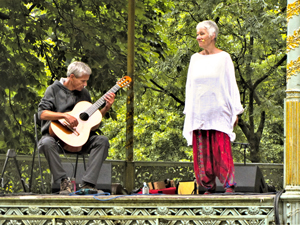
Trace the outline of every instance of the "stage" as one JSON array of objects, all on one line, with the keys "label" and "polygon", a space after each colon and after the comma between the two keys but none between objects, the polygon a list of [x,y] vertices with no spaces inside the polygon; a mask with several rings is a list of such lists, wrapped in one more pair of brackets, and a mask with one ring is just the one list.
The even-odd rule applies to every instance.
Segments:
[{"label": "stage", "polygon": [[[131,225],[157,224],[166,225],[215,225],[232,224],[237,225],[274,224],[275,211],[274,200],[277,193],[255,193],[243,191],[228,195],[216,194],[208,196],[200,195],[135,195],[85,196],[76,195],[70,196],[63,196],[51,193],[51,177],[45,160],[42,156],[42,165],[44,188],[42,188],[39,168],[36,161],[31,188],[26,187],[27,192],[23,192],[22,186],[12,160],[9,161],[4,177],[5,195],[0,193],[0,225],[38,225],[42,224],[49,225],[77,224],[82,225],[114,225],[118,224]],[[193,175],[193,162],[135,162],[135,187],[140,187],[144,181],[161,181],[167,178],[176,178],[180,180],[191,180]],[[247,169],[255,165],[260,167],[265,179],[270,184],[274,185],[277,191],[282,189],[283,166],[274,164],[244,165]],[[108,161],[112,166],[111,183],[124,183],[125,161]],[[26,184],[30,184],[30,167],[32,158],[28,156],[18,156],[18,161]],[[255,177],[254,172],[250,175],[244,176],[248,181]],[[245,181],[239,179],[238,186],[243,188]],[[3,164],[5,157],[0,155],[0,168]],[[76,159],[68,159],[73,163]],[[279,207],[282,211],[282,201]],[[235,164],[238,169],[239,164]]]},{"label": "stage", "polygon": [[0,225],[23,224],[45,224],[49,225],[60,224],[78,224],[109,225],[122,224],[126,225],[149,224],[173,225],[182,224],[190,225],[215,224],[274,224],[274,200],[277,193],[245,193],[200,195],[165,195],[163,194],[149,195],[78,195],[66,196],[53,194],[37,195],[33,195],[27,193],[11,195],[2,195],[0,198]]}]

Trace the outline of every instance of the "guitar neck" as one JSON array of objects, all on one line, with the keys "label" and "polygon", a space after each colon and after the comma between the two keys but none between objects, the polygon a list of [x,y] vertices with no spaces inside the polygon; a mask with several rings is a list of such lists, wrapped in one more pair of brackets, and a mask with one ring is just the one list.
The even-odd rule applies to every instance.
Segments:
[{"label": "guitar neck", "polygon": [[105,103],[105,95],[109,93],[116,93],[120,88],[121,87],[117,84],[114,86],[108,91],[100,98],[91,106],[85,111],[90,117],[96,110],[98,110],[99,107]]}]

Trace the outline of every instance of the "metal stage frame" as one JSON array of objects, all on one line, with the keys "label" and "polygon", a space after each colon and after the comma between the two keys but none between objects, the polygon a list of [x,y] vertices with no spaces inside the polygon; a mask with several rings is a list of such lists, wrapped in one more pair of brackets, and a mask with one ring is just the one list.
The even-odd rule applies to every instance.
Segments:
[{"label": "metal stage frame", "polygon": [[64,224],[97,225],[113,225],[117,224],[128,225],[148,224],[171,225],[197,225],[220,224],[239,224],[243,225],[274,224],[274,204],[275,194],[250,194],[237,193],[233,194],[193,195],[128,195],[124,196],[114,195],[90,195],[84,196],[74,195],[70,196],[52,195],[20,195],[2,196],[0,199],[0,225],[24,224],[29,225],[35,224],[60,225]]}]

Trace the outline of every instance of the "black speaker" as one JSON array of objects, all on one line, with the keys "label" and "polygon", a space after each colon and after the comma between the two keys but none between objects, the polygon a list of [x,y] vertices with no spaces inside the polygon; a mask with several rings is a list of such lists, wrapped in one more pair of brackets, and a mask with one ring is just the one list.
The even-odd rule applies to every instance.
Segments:
[{"label": "black speaker", "polygon": [[[258,166],[254,165],[235,165],[235,177],[237,185],[235,189],[235,192],[249,193],[264,193],[268,192],[268,187],[265,182],[264,178]],[[216,192],[222,192],[223,194],[224,190],[223,186],[218,179],[217,177],[216,180]],[[205,189],[202,187],[200,187],[199,190],[200,193],[205,192]]]},{"label": "black speaker", "polygon": [[[111,181],[112,171],[112,167],[110,162],[104,162],[101,168],[98,179],[97,180],[96,188],[105,192],[107,192],[111,193],[112,188]],[[84,172],[85,172],[83,163],[78,163],[77,167],[76,180],[76,190],[80,190],[79,184],[83,183],[82,182],[81,178],[82,179]],[[71,177],[74,175],[75,163],[65,162],[66,163],[62,163],[63,167],[67,173],[67,177]],[[58,182],[52,182],[52,193],[55,193],[60,191],[60,181],[56,181]]]}]

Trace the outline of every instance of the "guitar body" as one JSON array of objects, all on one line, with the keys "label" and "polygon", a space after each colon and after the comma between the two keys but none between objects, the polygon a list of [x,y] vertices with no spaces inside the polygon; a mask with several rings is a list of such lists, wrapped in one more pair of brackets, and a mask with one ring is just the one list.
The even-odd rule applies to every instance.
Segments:
[{"label": "guitar body", "polygon": [[71,115],[76,118],[77,118],[78,122],[78,126],[72,130],[67,127],[68,126],[63,125],[65,121],[64,119],[57,121],[52,121],[50,125],[49,131],[50,135],[54,137],[58,137],[64,144],[63,148],[71,152],[79,152],[84,144],[86,143],[89,137],[91,130],[99,125],[102,119],[102,115],[100,111],[96,110],[86,121],[80,119],[79,115],[92,105],[90,102],[85,101],[81,101],[76,104],[72,111],[66,113]]},{"label": "guitar body", "polygon": [[[78,121],[78,126],[75,128],[69,127],[67,122],[63,119],[56,121],[52,121],[50,124],[49,131],[50,135],[61,140],[63,143],[63,148],[71,152],[79,152],[87,141],[90,135],[90,131],[97,127],[100,123],[102,119],[102,115],[98,108],[105,103],[105,98],[104,96],[108,93],[115,93],[121,88],[128,86],[132,79],[128,76],[124,76],[124,77],[120,79],[114,87],[113,87],[104,95],[93,104],[89,102],[85,101],[78,102],[75,106],[71,112],[66,112],[79,120]],[[83,113],[83,119],[84,120],[80,119],[80,114]]]}]

